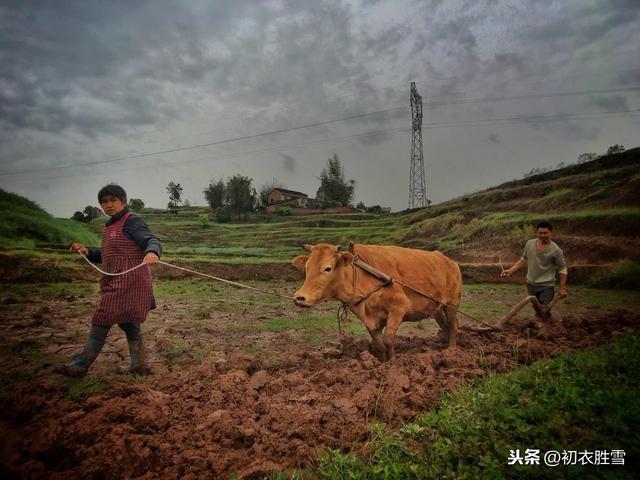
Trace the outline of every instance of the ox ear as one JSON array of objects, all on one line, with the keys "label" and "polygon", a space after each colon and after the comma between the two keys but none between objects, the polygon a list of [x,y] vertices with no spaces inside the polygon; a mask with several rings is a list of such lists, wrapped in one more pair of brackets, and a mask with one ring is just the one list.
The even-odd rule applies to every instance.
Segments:
[{"label": "ox ear", "polygon": [[292,261],[292,265],[300,270],[304,270],[305,268],[306,262],[308,261],[309,257],[310,256],[296,256]]},{"label": "ox ear", "polygon": [[343,262],[344,262],[345,266],[346,266],[352,263],[354,259],[354,257],[351,253],[347,252],[341,252],[340,257]]}]

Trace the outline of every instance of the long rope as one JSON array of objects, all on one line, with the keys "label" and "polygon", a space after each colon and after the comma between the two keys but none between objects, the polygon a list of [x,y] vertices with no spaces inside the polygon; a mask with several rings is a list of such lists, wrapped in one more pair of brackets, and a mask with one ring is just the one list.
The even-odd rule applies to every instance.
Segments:
[{"label": "long rope", "polygon": [[[241,288],[279,297],[284,298],[290,301],[291,297],[286,295],[258,288],[225,279],[176,265],[175,265],[159,260],[158,263],[194,274],[209,278]],[[142,263],[123,272],[112,273],[104,271],[91,262],[84,254],[78,252],[85,260],[90,265],[96,270],[101,273],[108,276],[119,276],[125,274],[149,264]]]},{"label": "long rope", "polygon": [[446,307],[451,309],[462,315],[467,317],[491,329],[495,330],[497,329],[495,326],[485,322],[453,306],[441,301],[434,297],[413,287],[395,279],[392,281],[406,288],[439,304]]}]

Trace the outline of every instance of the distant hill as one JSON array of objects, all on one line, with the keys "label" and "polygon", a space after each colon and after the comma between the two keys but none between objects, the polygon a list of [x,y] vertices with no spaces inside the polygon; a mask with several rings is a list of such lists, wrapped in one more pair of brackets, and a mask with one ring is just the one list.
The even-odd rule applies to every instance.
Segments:
[{"label": "distant hill", "polygon": [[97,236],[84,225],[69,219],[59,219],[53,217],[35,203],[21,196],[0,189],[0,249],[31,248],[39,244],[47,243],[62,244],[67,243],[73,240],[89,244],[96,244],[98,240]]},{"label": "distant hill", "polygon": [[430,208],[400,215],[399,221],[406,226],[406,231],[398,241],[401,245],[430,249],[440,249],[462,262],[486,262],[517,258],[525,241],[535,236],[534,226],[538,221],[549,220],[554,226],[556,239],[572,263],[607,263],[623,259],[640,260],[640,147],[622,153],[605,156],[589,162],[573,165],[520,180],[515,180],[483,191],[453,199]]}]

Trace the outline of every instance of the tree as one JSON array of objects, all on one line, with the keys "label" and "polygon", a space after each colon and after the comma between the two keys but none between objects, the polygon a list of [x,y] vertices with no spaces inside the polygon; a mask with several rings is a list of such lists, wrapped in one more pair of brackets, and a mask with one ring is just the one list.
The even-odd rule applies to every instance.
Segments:
[{"label": "tree", "polygon": [[143,201],[141,199],[133,198],[129,200],[128,205],[130,209],[131,210],[135,212],[141,212],[145,205]]},{"label": "tree", "polygon": [[239,220],[242,214],[253,210],[254,208],[257,194],[255,190],[252,186],[252,179],[238,174],[228,179],[225,190],[226,192],[226,201],[232,212],[236,214]]},{"label": "tree", "polygon": [[211,182],[208,187],[208,188],[203,191],[206,200],[209,205],[212,209],[216,209],[223,206],[225,201],[225,186],[223,180],[219,179],[216,183]]},{"label": "tree", "polygon": [[365,206],[364,202],[361,201],[356,204],[356,209],[360,210],[364,212],[366,210],[366,206]]},{"label": "tree", "polygon": [[384,211],[382,211],[382,207],[379,205],[372,205],[374,206],[367,207],[365,211],[368,213],[376,214],[380,214]]},{"label": "tree", "polygon": [[344,175],[344,171],[337,154],[333,154],[333,156],[328,159],[327,168],[323,169],[320,176],[320,186],[317,192],[316,197],[323,207],[338,206],[348,206],[353,196],[355,188],[355,180],[346,181]]},{"label": "tree", "polygon": [[598,156],[597,154],[592,152],[587,152],[589,153],[584,153],[580,154],[577,158],[578,163],[584,163],[595,160]]},{"label": "tree", "polygon": [[103,215],[103,212],[99,208],[91,206],[86,206],[84,210],[84,214],[86,223],[90,223],[93,219]]},{"label": "tree", "polygon": [[218,223],[225,223],[230,221],[231,219],[231,211],[229,207],[227,206],[223,206],[218,208],[217,208],[215,212],[215,218]]},{"label": "tree", "polygon": [[104,215],[101,209],[91,206],[86,206],[83,211],[76,211],[71,218],[76,221],[84,223],[90,223],[93,219]]},{"label": "tree", "polygon": [[269,182],[261,185],[259,189],[258,200],[260,206],[265,208],[268,204],[268,196],[274,188],[286,188],[283,184],[275,178],[274,178]]},{"label": "tree", "polygon": [[183,189],[180,184],[177,184],[171,181],[166,188],[166,190],[169,195],[169,201],[168,206],[169,210],[173,211],[177,211],[177,209],[182,201],[182,197]]},{"label": "tree", "polygon": [[614,154],[621,153],[625,151],[625,147],[623,145],[615,144],[617,145],[610,146],[607,150],[606,154],[609,155]]}]

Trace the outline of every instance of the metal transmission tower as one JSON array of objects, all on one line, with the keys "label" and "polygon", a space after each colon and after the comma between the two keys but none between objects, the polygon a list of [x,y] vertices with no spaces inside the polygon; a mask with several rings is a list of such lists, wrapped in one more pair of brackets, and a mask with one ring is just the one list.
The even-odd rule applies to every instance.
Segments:
[{"label": "metal transmission tower", "polygon": [[417,208],[426,206],[426,189],[422,135],[422,98],[418,93],[414,82],[411,82],[410,102],[412,117],[412,134],[411,159],[409,189],[409,209]]}]

